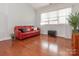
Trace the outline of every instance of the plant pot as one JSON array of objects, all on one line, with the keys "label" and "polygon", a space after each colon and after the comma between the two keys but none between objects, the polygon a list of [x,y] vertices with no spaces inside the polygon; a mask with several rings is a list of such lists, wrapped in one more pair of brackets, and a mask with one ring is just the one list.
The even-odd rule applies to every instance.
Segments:
[{"label": "plant pot", "polygon": [[79,32],[73,32],[72,35],[72,49],[73,53],[72,51],[73,54],[71,54],[76,56],[79,55]]}]

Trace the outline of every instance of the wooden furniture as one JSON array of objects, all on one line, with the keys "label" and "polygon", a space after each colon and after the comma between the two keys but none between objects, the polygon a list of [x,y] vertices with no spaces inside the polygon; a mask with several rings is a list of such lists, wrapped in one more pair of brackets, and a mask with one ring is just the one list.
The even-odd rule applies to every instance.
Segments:
[{"label": "wooden furniture", "polygon": [[73,51],[72,55],[77,56],[79,56],[79,33],[73,33],[72,36],[72,51]]}]

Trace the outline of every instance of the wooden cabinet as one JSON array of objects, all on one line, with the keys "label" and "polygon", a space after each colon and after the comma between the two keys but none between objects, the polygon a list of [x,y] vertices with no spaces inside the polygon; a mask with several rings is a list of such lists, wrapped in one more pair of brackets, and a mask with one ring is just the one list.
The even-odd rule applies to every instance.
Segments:
[{"label": "wooden cabinet", "polygon": [[77,56],[79,56],[79,33],[73,33],[72,36],[72,52],[73,50],[72,55]]}]

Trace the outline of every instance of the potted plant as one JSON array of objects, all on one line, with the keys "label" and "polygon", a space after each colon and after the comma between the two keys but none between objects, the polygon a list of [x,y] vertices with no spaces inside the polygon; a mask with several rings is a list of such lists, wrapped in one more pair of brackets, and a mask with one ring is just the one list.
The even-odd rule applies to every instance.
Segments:
[{"label": "potted plant", "polygon": [[78,31],[79,27],[78,29],[79,25],[79,13],[76,12],[76,13],[69,15],[68,23],[69,21],[69,23],[72,27],[72,45],[73,55],[79,55],[79,50],[78,52],[79,48],[79,29]]},{"label": "potted plant", "polygon": [[69,23],[72,27],[72,32],[78,32],[77,27],[78,29],[79,23],[79,13],[77,13],[69,15],[68,23],[69,21]]}]

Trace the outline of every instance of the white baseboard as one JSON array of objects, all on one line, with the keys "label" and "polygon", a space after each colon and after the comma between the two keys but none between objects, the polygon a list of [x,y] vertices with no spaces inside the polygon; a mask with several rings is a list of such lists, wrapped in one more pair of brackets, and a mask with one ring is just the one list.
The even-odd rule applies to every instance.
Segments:
[{"label": "white baseboard", "polygon": [[12,38],[10,37],[3,37],[5,38],[0,38],[0,41],[9,40]]},{"label": "white baseboard", "polygon": [[47,35],[47,33],[40,33],[43,34]]}]

